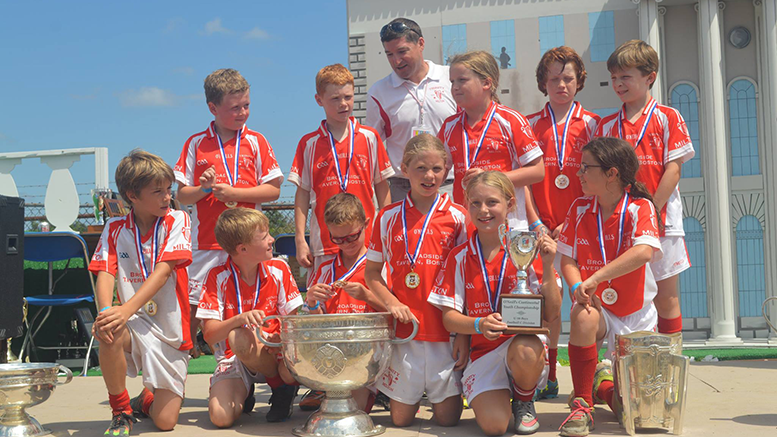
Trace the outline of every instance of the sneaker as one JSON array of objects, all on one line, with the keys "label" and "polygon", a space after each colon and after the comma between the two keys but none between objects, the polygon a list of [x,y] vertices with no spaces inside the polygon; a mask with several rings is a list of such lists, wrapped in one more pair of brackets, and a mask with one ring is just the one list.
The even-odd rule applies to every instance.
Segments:
[{"label": "sneaker", "polygon": [[607,402],[597,396],[597,392],[601,383],[604,381],[613,381],[612,367],[609,360],[605,360],[597,364],[596,371],[594,375],[594,381],[592,394],[593,398],[595,404],[604,404]]},{"label": "sneaker", "polygon": [[130,405],[134,418],[149,418],[148,414],[143,411],[142,407],[145,399],[149,396],[154,396],[145,386],[138,396],[130,400]]},{"label": "sneaker", "polygon": [[534,401],[525,402],[517,399],[514,399],[512,403],[512,408],[514,417],[516,434],[526,435],[535,433],[539,428],[539,423],[536,416]]},{"label": "sneaker", "polygon": [[467,400],[466,396],[462,395],[462,403],[463,409],[469,409],[470,407]]},{"label": "sneaker", "polygon": [[546,386],[542,389],[537,391],[535,398],[537,400],[549,399],[553,399],[558,397],[559,389],[558,381],[548,381]]},{"label": "sneaker", "polygon": [[375,399],[375,405],[379,405],[386,411],[390,411],[390,398],[387,396],[382,392],[378,391],[378,392]]},{"label": "sneaker", "polygon": [[132,415],[124,412],[113,415],[110,427],[104,433],[105,436],[128,436],[132,429],[133,424],[139,421]]},{"label": "sneaker", "polygon": [[269,422],[281,422],[286,420],[292,415],[293,409],[293,403],[298,387],[285,384],[272,390],[272,394],[269,401],[271,406],[269,411],[266,416],[266,420]]},{"label": "sneaker", "polygon": [[325,395],[325,391],[309,390],[303,396],[298,405],[302,411],[314,411],[318,410]]},{"label": "sneaker", "polygon": [[250,385],[248,393],[244,401],[242,412],[247,414],[252,412],[254,408],[256,402],[255,393],[255,386],[252,382]]},{"label": "sneaker", "polygon": [[594,424],[593,411],[592,409],[583,398],[578,397],[573,400],[572,405],[572,411],[565,421],[561,425],[559,429],[561,436],[572,436],[576,437],[589,435],[589,432],[594,429]]}]

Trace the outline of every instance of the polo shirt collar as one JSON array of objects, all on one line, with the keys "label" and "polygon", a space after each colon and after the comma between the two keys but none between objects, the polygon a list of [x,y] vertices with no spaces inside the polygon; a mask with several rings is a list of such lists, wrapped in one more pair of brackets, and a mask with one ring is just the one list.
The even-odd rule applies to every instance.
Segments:
[{"label": "polo shirt collar", "polygon": [[[422,83],[427,80],[432,81],[439,82],[443,77],[445,73],[445,68],[436,64],[429,60],[425,60],[425,61],[429,67],[427,74],[421,81],[418,85]],[[403,84],[407,82],[413,86],[417,86],[417,85],[408,80],[403,79],[399,77],[397,73],[392,70],[392,73],[390,74],[392,86],[395,88],[397,88],[404,85]]]},{"label": "polo shirt collar", "polygon": [[[269,274],[266,264],[266,262],[262,262],[258,264],[258,277],[262,282]],[[239,278],[240,273],[240,269],[234,262],[231,255],[228,257],[227,264],[234,268],[237,273]]]},{"label": "polo shirt collar", "polygon": [[[319,134],[323,137],[328,137],[328,130],[326,122],[326,118],[322,120],[318,130]],[[357,119],[352,116],[348,118],[353,123],[355,132],[358,132],[360,126]]]},{"label": "polo shirt collar", "polygon": [[[216,137],[216,132],[215,121],[211,121],[206,131],[209,138],[215,139]],[[245,123],[241,128],[241,140],[244,139],[247,133],[248,128],[247,130]]]},{"label": "polo shirt collar", "polygon": [[[583,114],[583,106],[579,102],[575,101],[575,109],[571,116],[572,119],[581,119]],[[541,118],[549,118],[551,117],[550,113],[551,109],[550,103],[548,101],[545,106],[541,112]]]},{"label": "polo shirt collar", "polygon": [[[441,212],[446,211],[450,208],[451,203],[452,203],[447,193],[441,192],[440,191],[441,201],[437,209],[437,211]],[[409,207],[411,208],[415,207],[409,192],[406,196],[405,201],[407,201]]]}]

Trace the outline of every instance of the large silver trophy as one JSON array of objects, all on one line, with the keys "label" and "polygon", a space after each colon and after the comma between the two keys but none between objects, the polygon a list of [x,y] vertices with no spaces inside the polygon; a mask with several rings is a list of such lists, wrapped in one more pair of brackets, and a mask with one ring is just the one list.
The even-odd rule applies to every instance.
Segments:
[{"label": "large silver trophy", "polygon": [[283,356],[286,366],[299,382],[312,389],[327,392],[319,410],[311,415],[303,426],[292,430],[294,435],[306,437],[374,436],[384,433],[385,427],[375,426],[369,416],[358,408],[351,394],[352,390],[372,385],[386,370],[392,350],[392,345],[408,342],[417,334],[418,326],[415,321],[412,334],[404,339],[394,339],[394,322],[390,313],[366,313],[362,314],[341,314],[329,315],[323,314],[288,316],[271,316],[263,320],[279,319],[281,324],[280,343],[273,343],[259,335],[260,340],[269,347],[282,347]]},{"label": "large silver trophy", "polygon": [[[48,399],[56,386],[69,383],[72,379],[72,373],[68,368],[54,363],[15,363],[13,364],[0,364],[0,414],[0,437],[27,437],[48,435],[52,432],[42,427],[38,421],[25,412],[25,408],[37,405]],[[64,372],[67,379],[62,383],[58,383],[58,375],[60,371]]]},{"label": "large silver trophy", "polygon": [[537,234],[533,232],[518,231],[510,229],[505,225],[499,225],[499,235],[505,250],[514,266],[518,269],[517,276],[517,287],[508,294],[500,294],[499,299],[499,312],[502,317],[503,322],[507,324],[506,334],[548,334],[549,330],[543,326],[544,298],[541,294],[532,294],[528,287],[528,277],[527,270],[536,257],[539,248]]},{"label": "large silver trophy", "polygon": [[678,333],[668,335],[645,331],[640,331],[629,334],[616,336],[616,347],[615,362],[617,395],[621,397],[623,409],[620,420],[629,435],[634,435],[637,428],[670,428],[675,435],[681,435],[687,387],[689,364],[689,358],[682,355],[682,334]]}]

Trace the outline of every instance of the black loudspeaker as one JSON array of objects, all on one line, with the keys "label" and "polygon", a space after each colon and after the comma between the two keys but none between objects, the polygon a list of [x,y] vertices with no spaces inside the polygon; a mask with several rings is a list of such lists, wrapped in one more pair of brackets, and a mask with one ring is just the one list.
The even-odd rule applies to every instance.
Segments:
[{"label": "black loudspeaker", "polygon": [[0,195],[0,340],[21,336],[23,332],[22,320],[23,314],[23,299],[24,289],[23,285],[24,269],[24,199],[16,197],[9,197]]}]

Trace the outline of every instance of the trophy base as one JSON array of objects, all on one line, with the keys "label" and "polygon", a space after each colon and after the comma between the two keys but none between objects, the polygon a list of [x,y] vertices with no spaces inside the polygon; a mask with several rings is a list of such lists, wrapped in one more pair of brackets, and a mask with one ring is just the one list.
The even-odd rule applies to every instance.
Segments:
[{"label": "trophy base", "polygon": [[320,409],[309,417],[304,425],[293,429],[292,433],[297,436],[304,437],[344,437],[348,436],[361,437],[376,436],[385,433],[385,428],[380,425],[375,426],[369,415],[357,408],[355,400],[350,396],[350,392],[347,392],[348,397],[329,398],[330,392],[327,392],[327,397],[322,402]]},{"label": "trophy base", "polygon": [[51,431],[45,428],[35,419],[27,414],[22,409],[21,414],[23,414],[24,418],[20,420],[10,420],[12,416],[18,416],[10,412],[7,412],[0,422],[0,437],[34,437],[43,436],[51,434]]},{"label": "trophy base", "polygon": [[521,335],[549,335],[549,329],[544,327],[537,328],[529,327],[508,327],[504,332],[504,334],[509,335],[514,335],[512,334]]}]

